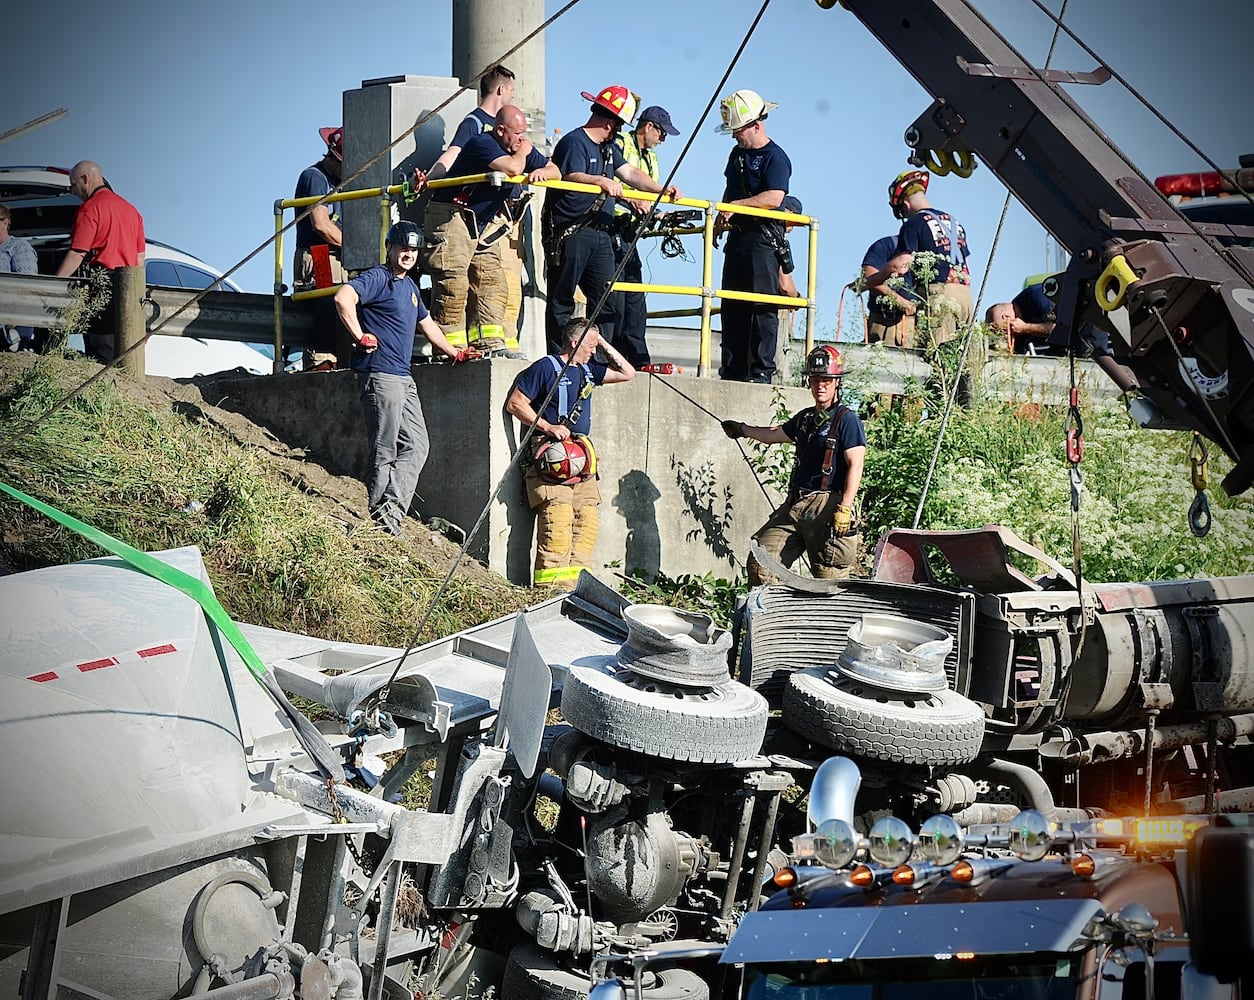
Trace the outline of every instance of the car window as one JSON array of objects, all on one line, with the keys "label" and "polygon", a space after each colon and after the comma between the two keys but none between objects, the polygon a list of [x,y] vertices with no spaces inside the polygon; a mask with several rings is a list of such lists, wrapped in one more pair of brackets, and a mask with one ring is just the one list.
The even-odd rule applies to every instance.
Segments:
[{"label": "car window", "polygon": [[180,280],[182,287],[199,290],[209,287],[221,281],[219,277],[207,271],[189,264],[180,262],[172,264]]},{"label": "car window", "polygon": [[145,264],[145,276],[148,284],[169,287],[181,287],[180,279],[173,262],[161,260],[147,260]]}]

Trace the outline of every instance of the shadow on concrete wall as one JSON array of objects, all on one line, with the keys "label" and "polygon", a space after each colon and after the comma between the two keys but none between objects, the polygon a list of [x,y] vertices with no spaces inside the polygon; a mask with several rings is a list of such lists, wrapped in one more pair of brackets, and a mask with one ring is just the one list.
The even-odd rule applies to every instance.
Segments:
[{"label": "shadow on concrete wall", "polygon": [[618,484],[618,494],[612,502],[627,523],[623,569],[629,575],[641,572],[646,580],[653,579],[660,570],[661,552],[660,535],[656,512],[656,502],[662,494],[646,473],[640,470],[632,470],[621,477]]},{"label": "shadow on concrete wall", "polygon": [[720,487],[713,463],[707,461],[698,466],[690,466],[672,456],[671,465],[687,514],[697,522],[695,527],[686,531],[685,536],[689,542],[704,538],[705,544],[717,558],[727,560],[729,566],[735,566],[735,552],[729,539],[733,518],[733,491],[730,485],[724,484]]},{"label": "shadow on concrete wall", "polygon": [[[446,130],[445,120],[441,114],[432,114],[423,125],[416,130],[413,136],[415,147],[413,151],[397,162],[392,172],[390,184],[400,184],[411,177],[417,167],[427,172],[444,150]],[[398,195],[394,200],[398,208],[401,219],[415,222],[421,226],[429,196],[423,196],[408,204]],[[415,119],[416,124],[429,109],[423,109]]]}]

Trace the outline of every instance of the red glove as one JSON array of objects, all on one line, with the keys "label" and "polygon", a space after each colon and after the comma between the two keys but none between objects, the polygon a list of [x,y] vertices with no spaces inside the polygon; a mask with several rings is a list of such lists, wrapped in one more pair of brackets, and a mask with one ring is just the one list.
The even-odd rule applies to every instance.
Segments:
[{"label": "red glove", "polygon": [[457,351],[454,357],[454,363],[459,363],[468,361],[481,359],[483,356],[481,352],[473,349],[462,349]]},{"label": "red glove", "polygon": [[375,335],[364,332],[358,343],[361,348],[367,350],[378,348],[378,341]]}]

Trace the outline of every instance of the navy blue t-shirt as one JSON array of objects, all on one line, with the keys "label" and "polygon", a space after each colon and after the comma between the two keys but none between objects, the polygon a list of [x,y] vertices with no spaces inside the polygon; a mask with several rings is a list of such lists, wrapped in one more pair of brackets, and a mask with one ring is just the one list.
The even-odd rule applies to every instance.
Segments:
[{"label": "navy blue t-shirt", "polygon": [[825,411],[815,407],[809,407],[797,413],[782,425],[782,429],[796,446],[796,459],[790,485],[792,491],[813,491],[821,488],[825,455],[829,436],[835,435],[836,446],[833,456],[832,479],[827,489],[838,494],[843,490],[847,467],[843,454],[848,449],[866,445],[867,441],[865,431],[856,413],[847,408],[835,424],[832,419],[838,407]]},{"label": "navy blue t-shirt", "polygon": [[397,278],[386,265],[377,265],[351,279],[349,283],[359,294],[358,315],[363,332],[373,334],[379,341],[378,348],[370,352],[354,347],[350,366],[356,371],[398,375],[409,375],[411,369],[417,324],[428,316],[417,286],[408,274]]},{"label": "navy blue t-shirt", "polygon": [[[871,266],[878,271],[884,269],[896,253],[898,238],[893,236],[886,236],[874,242],[867,250],[862,261],[862,267]],[[868,290],[868,311],[889,321],[886,325],[891,325],[901,318],[903,312],[894,305],[890,306],[882,303],[883,297],[873,290]],[[913,277],[908,272],[902,279],[902,285],[893,285],[898,294],[907,299],[918,299],[913,292]]]},{"label": "navy blue t-shirt", "polygon": [[1054,322],[1056,318],[1055,305],[1044,293],[1042,283],[1035,283],[1028,286],[1011,300],[1017,313],[1025,322],[1032,323]]},{"label": "navy blue t-shirt", "polygon": [[[295,198],[313,197],[327,194],[334,187],[318,165],[311,165],[299,175],[294,195]],[[312,213],[296,223],[296,248],[306,248],[328,242],[313,228]],[[338,203],[329,202],[324,204],[331,214],[332,220],[338,222]],[[295,209],[298,215],[308,208]]]},{"label": "navy blue t-shirt", "polygon": [[[560,139],[551,158],[566,178],[571,172],[612,177],[626,162],[620,149],[612,140],[601,147],[589,137],[582,127],[568,133]],[[593,204],[596,195],[577,192],[549,190],[545,199],[544,212],[551,216],[555,225],[561,229],[581,218]],[[598,214],[606,222],[611,221],[616,200],[606,197]]]},{"label": "navy blue t-shirt", "polygon": [[[952,262],[959,259],[963,262],[962,271],[966,276],[966,262],[969,252],[966,234],[960,222],[948,214],[937,209],[929,208],[917,212],[902,224],[899,235],[895,255],[919,252],[937,253],[941,259],[937,261],[935,282],[946,282],[949,278]],[[953,238],[956,233],[957,241],[956,257],[953,248]]]},{"label": "navy blue t-shirt", "polygon": [[477,107],[462,120],[448,145],[464,149],[467,144],[472,137],[487,132],[492,132],[495,126],[495,116]]},{"label": "navy blue t-shirt", "polygon": [[[470,208],[477,218],[480,230],[494,218],[508,200],[515,196],[519,185],[506,183],[497,188],[489,183],[479,183],[460,188],[439,188],[433,195],[433,200],[463,204]],[[488,172],[491,163],[502,156],[508,155],[501,147],[494,133],[483,133],[471,138],[463,148],[449,172],[449,176],[469,176]],[[525,174],[543,168],[549,160],[533,147],[521,172]]]},{"label": "navy blue t-shirt", "polygon": [[722,200],[726,202],[744,199],[768,190],[780,190],[787,193],[791,174],[791,162],[782,148],[771,139],[763,147],[750,150],[734,147],[729,156],[725,171],[726,186]]},{"label": "navy blue t-shirt", "polygon": [[[550,423],[556,424],[565,422],[566,415],[578,408],[578,417],[570,425],[572,433],[590,435],[592,409],[590,396],[582,401],[578,398],[590,380],[595,385],[603,384],[608,368],[605,364],[591,361],[584,365],[574,365],[563,368],[563,363],[559,356],[548,355],[531,364],[518,378],[517,386],[535,408],[543,401],[561,372],[561,385],[550,403],[540,414],[541,418]],[[564,399],[566,412],[561,411]]]},{"label": "navy blue t-shirt", "polygon": [[[1056,306],[1044,293],[1042,283],[1035,283],[1028,286],[1015,296],[1012,302],[1018,316],[1027,323],[1054,323],[1056,319]],[[1038,355],[1059,356],[1066,354],[1066,348],[1062,346],[1052,346],[1048,344],[1048,336],[1019,334],[1014,338],[1014,349],[1016,354],[1029,354],[1029,348]]]}]

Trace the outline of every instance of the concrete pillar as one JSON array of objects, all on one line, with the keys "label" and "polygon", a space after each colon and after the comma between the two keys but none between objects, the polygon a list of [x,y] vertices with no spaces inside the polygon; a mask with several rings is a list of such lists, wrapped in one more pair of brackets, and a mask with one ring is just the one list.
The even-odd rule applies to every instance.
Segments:
[{"label": "concrete pillar", "polygon": [[[529,137],[538,149],[544,150],[546,141],[545,92],[545,49],[543,32],[509,56],[503,55],[545,20],[544,0],[515,0],[507,4],[497,0],[452,0],[452,71],[464,85],[473,88],[477,104],[478,74],[500,62],[515,73],[515,102],[528,116]],[[545,296],[543,253],[540,243],[539,222],[543,191],[537,188],[522,228],[523,288],[524,304],[520,321],[519,339],[523,351],[533,358],[546,353],[543,315]]]},{"label": "concrete pillar", "polygon": [[[146,334],[146,320],[143,300],[146,292],[145,269],[140,266],[116,268],[113,272],[113,294],[111,304],[114,316],[115,356],[120,356],[133,345],[143,340]],[[145,376],[145,347],[141,344],[122,360],[119,366],[131,378]]]},{"label": "concrete pillar", "polygon": [[[408,75],[363,81],[361,88],[343,92],[345,176],[351,175],[378,152],[425,117],[425,123],[391,149],[390,153],[373,164],[350,186],[356,189],[378,188],[400,183],[417,167],[427,169],[438,158],[460,121],[477,105],[477,97],[464,93],[437,114],[429,114],[459,88],[456,79]],[[341,202],[344,238],[342,262],[351,273],[380,263],[381,205],[375,198]],[[399,217],[421,224],[425,198],[406,206],[398,197],[393,201]]]},{"label": "concrete pillar", "polygon": [[453,38],[452,71],[464,86],[474,87],[477,101],[477,75],[500,62],[515,73],[515,103],[529,116],[529,136],[538,148],[543,148],[546,128],[545,113],[545,59],[544,36],[540,34],[506,59],[501,57],[544,21],[544,0],[515,0],[507,4],[494,0],[452,0],[452,34]]}]

